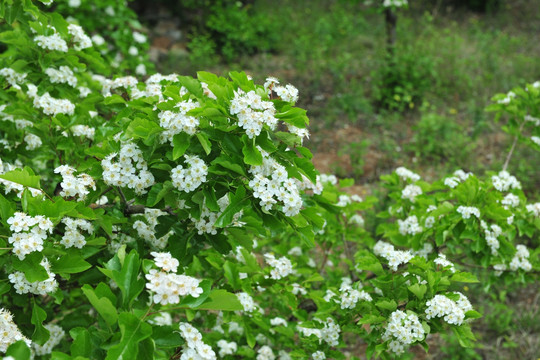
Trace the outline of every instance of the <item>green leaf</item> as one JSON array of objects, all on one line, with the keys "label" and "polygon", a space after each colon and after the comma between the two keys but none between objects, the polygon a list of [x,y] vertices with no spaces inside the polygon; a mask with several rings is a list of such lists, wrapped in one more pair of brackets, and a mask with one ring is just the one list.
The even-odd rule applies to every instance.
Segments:
[{"label": "green leaf", "polygon": [[10,356],[17,360],[30,360],[31,358],[31,352],[29,348],[23,340],[19,340],[9,346],[5,354],[6,356]]},{"label": "green leaf", "polygon": [[80,356],[90,358],[92,349],[92,345],[88,329],[81,327],[77,327],[70,330],[69,333],[73,341],[70,347],[71,354],[73,357]]},{"label": "green leaf", "polygon": [[424,284],[415,283],[407,288],[419,299],[423,299],[425,294],[427,290],[427,286]]},{"label": "green leaf", "polygon": [[275,117],[287,123],[299,128],[305,128],[309,124],[309,120],[306,114],[306,110],[297,107],[293,107],[283,112],[275,114]]},{"label": "green leaf", "polygon": [[121,271],[113,271],[113,278],[116,282],[122,293],[123,305],[128,309],[130,305],[141,292],[144,288],[145,284],[145,279],[139,276],[140,262],[138,254],[136,250],[132,250],[125,258]]},{"label": "green leaf", "polygon": [[465,313],[466,319],[477,318],[481,318],[482,316],[483,315],[474,310],[470,310]]},{"label": "green leaf", "polygon": [[[240,175],[245,176],[247,175],[245,170],[244,167],[237,163],[235,163],[231,162],[229,157],[224,156],[220,156],[213,160],[211,164],[219,165],[228,170],[230,170]],[[241,159],[240,156],[239,159]]]},{"label": "green leaf", "polygon": [[195,309],[202,310],[209,310],[232,311],[239,311],[244,309],[242,305],[235,294],[225,291],[227,290],[218,289],[212,291],[209,296],[209,300],[204,303]]},{"label": "green leaf", "polygon": [[151,145],[157,135],[163,131],[161,127],[154,122],[146,119],[141,118],[137,118],[131,122],[123,134],[125,139],[137,138],[141,138],[146,145]]},{"label": "green leaf", "polygon": [[157,347],[164,348],[175,348],[180,346],[186,343],[179,333],[175,331],[173,327],[169,326],[153,326],[152,338],[155,342]]},{"label": "green leaf", "polygon": [[454,274],[453,274],[450,279],[451,281],[458,282],[471,283],[475,283],[479,282],[476,276],[470,273],[466,272],[459,272]]},{"label": "green leaf", "polygon": [[184,132],[182,132],[173,136],[173,160],[175,160],[184,155],[185,152],[188,148],[190,144],[190,135]]},{"label": "green leaf", "polygon": [[28,187],[37,189],[41,189],[40,182],[40,177],[35,175],[31,169],[25,166],[24,169],[15,169],[4,174],[0,175],[0,178],[6,180]]},{"label": "green leaf", "polygon": [[38,252],[34,252],[27,255],[24,260],[20,260],[16,257],[12,257],[12,264],[15,269],[20,271],[24,273],[26,278],[30,282],[43,281],[49,278],[49,276],[46,270],[40,263],[43,258],[42,254]]},{"label": "green leaf", "polygon": [[391,311],[393,311],[397,309],[397,303],[393,300],[379,300],[375,305],[380,308],[383,309]]},{"label": "green leaf", "polygon": [[207,135],[203,133],[197,133],[196,135],[199,141],[207,155],[209,155],[211,151],[211,143],[209,140]]},{"label": "green leaf", "polygon": [[47,319],[47,313],[41,308],[37,305],[34,298],[32,313],[31,322],[34,326],[34,332],[32,336],[32,340],[38,344],[43,345],[48,340],[50,336],[50,332],[43,326],[43,322]]},{"label": "green leaf", "polygon": [[236,264],[229,262],[231,261],[226,261],[223,266],[224,275],[226,279],[227,279],[229,284],[233,289],[234,290],[236,290],[240,289],[241,284],[240,283],[239,272]]},{"label": "green leaf", "polygon": [[116,308],[108,297],[98,297],[95,292],[93,288],[89,285],[85,283],[81,289],[92,305],[94,307],[107,323],[110,327],[118,321],[118,314]]},{"label": "green leaf", "polygon": [[179,81],[188,91],[190,93],[199,98],[203,96],[203,90],[201,85],[199,81],[189,76],[179,76]]},{"label": "green leaf", "polygon": [[117,94],[113,94],[113,95],[105,97],[103,102],[105,105],[122,104],[126,104],[126,100],[121,96]]},{"label": "green leaf", "polygon": [[210,188],[210,189],[206,188],[202,190],[205,198],[205,203],[208,208],[209,209],[214,212],[218,212],[220,210],[219,206],[217,202],[216,195],[214,189]]},{"label": "green leaf", "polygon": [[12,202],[8,200],[2,195],[0,193],[0,217],[5,224],[8,218],[9,218],[14,215],[15,209],[15,203]]},{"label": "green leaf", "polygon": [[203,290],[203,293],[196,298],[189,295],[182,299],[179,305],[183,307],[196,308],[204,303],[204,302],[208,297],[211,291],[212,282],[206,278],[205,280],[201,281],[199,285]]},{"label": "green leaf", "polygon": [[246,206],[250,204],[249,199],[245,198],[246,194],[246,189],[241,185],[237,190],[236,194],[231,198],[230,203],[227,207],[218,218],[215,223],[215,227],[224,227],[228,226],[232,222],[234,215],[240,211]]},{"label": "green leaf", "polygon": [[167,180],[163,183],[158,183],[153,185],[147,196],[146,206],[152,207],[159,203],[167,194],[173,187],[172,182]]},{"label": "green leaf", "polygon": [[368,315],[364,315],[358,322],[358,324],[375,324],[380,323],[386,320],[386,317],[376,315],[372,314],[366,314]]},{"label": "green leaf", "polygon": [[90,268],[91,264],[85,261],[83,257],[79,253],[72,251],[73,252],[68,252],[68,254],[60,257],[56,260],[52,261],[52,271],[55,273],[66,274],[79,273],[84,271]]},{"label": "green leaf", "polygon": [[460,326],[453,326],[452,328],[454,332],[457,336],[459,342],[462,347],[473,347],[474,345],[474,341],[476,340],[473,334],[469,325],[462,325]]},{"label": "green leaf", "polygon": [[262,155],[259,150],[255,147],[254,142],[246,136],[242,138],[244,144],[242,150],[244,157],[244,162],[249,165],[262,165],[262,159],[263,161]]},{"label": "green leaf", "polygon": [[137,359],[139,343],[150,336],[152,333],[152,327],[133,314],[124,312],[118,316],[118,320],[121,333],[121,338],[119,343],[111,347],[107,353],[106,360],[131,359]]}]

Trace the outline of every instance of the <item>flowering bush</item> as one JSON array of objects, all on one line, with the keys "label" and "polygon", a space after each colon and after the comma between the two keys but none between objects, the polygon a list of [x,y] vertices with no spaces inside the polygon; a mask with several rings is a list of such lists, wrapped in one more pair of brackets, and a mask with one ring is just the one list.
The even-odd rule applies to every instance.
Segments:
[{"label": "flowering bush", "polygon": [[144,34],[143,28],[133,10],[128,7],[127,1],[98,0],[94,1],[68,0],[57,0],[49,5],[51,9],[60,14],[68,20],[83,27],[92,40],[93,46],[102,56],[117,74],[125,73],[143,76],[153,71],[154,67],[150,61],[148,53],[149,47],[148,37]]},{"label": "flowering bush", "polygon": [[431,185],[404,167],[385,178],[392,204],[378,216],[377,242],[365,226],[361,212],[368,213],[377,199],[347,194],[342,190],[353,183],[317,173],[301,140],[308,135],[306,111],[294,106],[299,91],[272,78],[258,86],[244,73],[231,72],[228,79],[200,71],[197,79],[183,76],[154,74],[142,82],[134,77],[108,76],[111,71],[82,27],[69,23],[56,13],[44,13],[30,0],[1,3],[0,16],[10,29],[0,33],[0,40],[7,48],[0,58],[1,99],[0,220],[0,353],[8,358],[109,359],[214,359],[219,358],[298,359],[347,358],[349,349],[364,341],[368,357],[397,357],[416,343],[426,348],[429,334],[453,329],[464,347],[474,341],[469,322],[480,315],[460,291],[459,284],[477,281],[475,275],[462,270],[462,265],[491,266],[507,278],[529,278],[538,265],[535,237],[539,228],[539,204],[528,204],[517,180],[504,170],[484,181],[462,171]]}]

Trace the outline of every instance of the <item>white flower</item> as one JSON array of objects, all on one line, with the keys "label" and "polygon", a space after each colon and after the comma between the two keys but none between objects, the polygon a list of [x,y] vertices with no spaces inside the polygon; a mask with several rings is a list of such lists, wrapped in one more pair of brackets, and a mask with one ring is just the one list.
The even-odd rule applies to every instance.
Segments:
[{"label": "white flower", "polygon": [[402,180],[410,180],[413,182],[415,182],[421,179],[421,177],[413,172],[403,167],[398,167],[395,172]]},{"label": "white flower", "polygon": [[402,198],[410,200],[411,202],[415,202],[415,200],[417,196],[422,194],[422,190],[419,186],[412,184],[408,184],[402,191]]},{"label": "white flower", "polygon": [[479,220],[480,216],[480,212],[478,208],[469,206],[459,206],[457,210],[456,211],[461,214],[463,219],[469,219],[471,216],[472,215],[476,216]]}]

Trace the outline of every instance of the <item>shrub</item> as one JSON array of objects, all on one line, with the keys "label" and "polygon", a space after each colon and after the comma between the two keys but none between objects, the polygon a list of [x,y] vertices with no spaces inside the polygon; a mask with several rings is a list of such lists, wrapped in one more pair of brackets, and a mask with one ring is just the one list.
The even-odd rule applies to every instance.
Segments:
[{"label": "shrub", "polygon": [[[486,180],[462,173],[429,185],[404,167],[385,177],[392,206],[378,215],[376,242],[363,218],[377,199],[348,195],[342,190],[353,182],[316,174],[309,150],[301,145],[309,122],[305,111],[294,106],[299,91],[270,77],[263,86],[255,84],[245,73],[231,72],[228,79],[200,71],[197,78],[154,74],[143,83],[130,76],[110,76],[110,69],[81,27],[70,24],[56,13],[44,13],[30,0],[0,3],[0,16],[9,29],[0,33],[0,40],[7,48],[0,58],[0,75],[3,87],[1,117],[0,222],[0,352],[15,359],[44,358],[79,359],[149,359],[238,357],[264,359],[287,358],[345,359],[344,347],[364,341],[367,355],[388,359],[417,344],[427,348],[427,335],[452,329],[463,346],[470,346],[474,338],[469,321],[480,316],[460,290],[459,283],[477,282],[475,275],[461,269],[462,263],[494,269],[511,282],[532,280],[538,267],[537,241],[539,204],[528,204],[517,180],[504,171]],[[529,100],[540,98],[532,85]],[[523,111],[516,101],[515,112]],[[490,281],[501,279],[494,273]]]}]

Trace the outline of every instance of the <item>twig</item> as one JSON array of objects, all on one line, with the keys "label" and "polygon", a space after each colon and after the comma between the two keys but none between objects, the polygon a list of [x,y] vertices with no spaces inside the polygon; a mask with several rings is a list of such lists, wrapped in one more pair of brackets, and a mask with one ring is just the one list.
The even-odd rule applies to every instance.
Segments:
[{"label": "twig", "polygon": [[505,171],[506,171],[510,160],[512,156],[516,146],[518,139],[521,134],[522,131],[525,124],[525,121],[523,121],[519,129],[519,131],[516,135],[514,139],[513,143],[509,152],[507,156],[502,170]]}]

